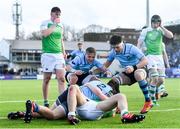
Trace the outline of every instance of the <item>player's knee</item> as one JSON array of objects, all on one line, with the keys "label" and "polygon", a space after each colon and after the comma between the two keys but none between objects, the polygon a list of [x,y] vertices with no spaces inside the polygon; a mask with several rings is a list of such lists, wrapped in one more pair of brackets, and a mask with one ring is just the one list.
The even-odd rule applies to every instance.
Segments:
[{"label": "player's knee", "polygon": [[65,77],[64,76],[62,77],[57,77],[57,80],[61,82],[61,83],[65,83]]},{"label": "player's knee", "polygon": [[77,76],[73,74],[73,76],[72,74],[69,78],[69,83],[72,85],[77,83],[78,79],[78,77]]},{"label": "player's knee", "polygon": [[158,81],[158,76],[151,76],[151,83],[152,83],[157,85]]},{"label": "player's knee", "polygon": [[44,80],[44,83],[47,83],[45,84],[49,83],[49,82],[51,78],[52,77],[46,77],[42,80]]},{"label": "player's knee", "polygon": [[69,91],[73,91],[77,90],[77,85],[70,85],[69,90]]},{"label": "player's knee", "polygon": [[160,85],[164,83],[164,78],[158,78],[158,85]]},{"label": "player's knee", "polygon": [[119,100],[125,100],[126,98],[126,96],[124,94],[120,93],[118,94],[117,94],[116,98]]},{"label": "player's knee", "polygon": [[141,69],[137,69],[139,70],[136,70],[134,74],[135,78],[137,81],[144,80],[146,78],[146,74],[145,70]]}]

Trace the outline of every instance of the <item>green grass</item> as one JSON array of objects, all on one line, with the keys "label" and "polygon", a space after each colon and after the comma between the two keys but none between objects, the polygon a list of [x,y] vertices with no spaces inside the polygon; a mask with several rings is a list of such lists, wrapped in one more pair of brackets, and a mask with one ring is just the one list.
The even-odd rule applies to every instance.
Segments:
[{"label": "green grass", "polygon": [[[42,93],[41,88],[42,80],[9,80],[11,81],[0,80],[0,128],[75,128],[71,125],[65,119],[59,120],[55,120],[37,119],[33,119],[30,124],[26,124],[21,120],[10,120],[6,119],[7,114],[12,111],[23,110],[25,109],[25,102],[27,99],[36,100],[42,100]],[[79,128],[180,128],[180,79],[166,79],[166,88],[169,94],[167,98],[160,99],[159,101],[160,107],[153,107],[152,111],[151,111],[146,115],[146,119],[141,123],[127,124],[122,124],[118,115],[115,117],[104,118],[98,121],[86,121],[84,120],[78,125],[74,127]],[[120,87],[121,92],[126,94],[127,96],[129,106],[129,110],[138,113],[142,107],[144,102],[143,96],[137,84],[130,87],[126,86]],[[50,86],[49,100],[55,100],[58,95],[57,88],[57,84],[56,80],[52,80]],[[18,102],[7,102],[9,101],[20,101]],[[38,101],[39,104],[42,104],[42,101]],[[107,79],[103,79],[103,80],[107,82]]]}]

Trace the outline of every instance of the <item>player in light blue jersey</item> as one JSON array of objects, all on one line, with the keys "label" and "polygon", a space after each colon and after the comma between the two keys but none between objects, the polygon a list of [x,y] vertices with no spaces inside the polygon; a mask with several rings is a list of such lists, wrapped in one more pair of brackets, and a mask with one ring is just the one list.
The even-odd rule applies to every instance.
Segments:
[{"label": "player in light blue jersey", "polygon": [[[14,113],[12,112],[8,114],[8,118],[11,119],[16,119],[25,117],[25,121],[28,122],[30,122],[32,117],[44,117],[50,119],[58,119],[66,116],[68,112],[67,102],[68,90],[67,88],[61,95],[59,95],[57,99],[51,107],[50,109],[40,105],[37,105],[36,103],[28,101],[26,107],[29,112],[29,106],[34,108],[32,109],[32,112],[30,112],[30,115],[26,115],[22,112],[16,112]],[[108,99],[108,97],[109,97],[120,92],[119,89],[119,85],[111,80],[107,83],[107,84],[103,82],[95,76],[94,75],[91,79],[91,81],[79,87],[80,91],[85,95],[87,99],[95,100],[96,101],[100,101]],[[35,112],[37,113],[34,113]]]},{"label": "player in light blue jersey", "polygon": [[83,48],[83,43],[80,42],[77,44],[78,48],[77,50],[73,50],[70,54],[70,55],[67,56],[68,59],[71,58],[71,60],[75,58],[77,56],[83,54],[85,54],[85,50]]},{"label": "player in light blue jersey", "polygon": [[91,76],[89,75],[90,70],[94,67],[96,67],[100,70],[106,74],[110,74],[107,69],[107,68],[104,67],[103,64],[102,64],[96,59],[95,58],[96,54],[96,50],[92,47],[88,47],[85,54],[83,54],[76,56],[72,61],[71,60],[67,66],[67,69],[68,73],[67,71],[65,78],[66,76],[66,80],[70,85],[75,84],[81,85],[84,84],[89,80]]},{"label": "player in light blue jersey", "polygon": [[119,92],[119,89],[117,85],[116,90],[114,90],[111,88],[113,87],[107,84],[102,82],[103,81],[98,80],[94,80],[92,81],[91,81],[87,83],[82,86],[80,86],[80,89],[83,94],[87,97],[92,100],[101,101],[106,99],[114,94],[115,94],[114,91],[117,92]]},{"label": "player in light blue jersey", "polygon": [[144,69],[144,68],[147,64],[147,60],[144,54],[135,46],[131,44],[126,44],[122,42],[121,36],[112,36],[110,40],[110,44],[112,48],[112,49],[109,54],[107,60],[104,64],[105,67],[108,68],[110,66],[114,59],[117,59],[124,69],[121,73],[113,77],[114,81],[116,81],[120,84],[118,85],[131,85],[136,82],[138,82],[139,86],[142,91],[145,98],[145,103],[143,108],[141,111],[142,115],[143,113],[147,113],[152,107],[152,103],[151,100],[149,96],[148,89],[148,84],[146,80],[146,72]]}]

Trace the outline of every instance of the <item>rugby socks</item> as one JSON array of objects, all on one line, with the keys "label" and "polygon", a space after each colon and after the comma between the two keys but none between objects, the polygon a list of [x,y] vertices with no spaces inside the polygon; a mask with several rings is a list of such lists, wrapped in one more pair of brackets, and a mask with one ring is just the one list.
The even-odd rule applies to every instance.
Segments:
[{"label": "rugby socks", "polygon": [[68,116],[76,116],[75,112],[70,112],[69,111]]},{"label": "rugby socks", "polygon": [[146,80],[140,80],[142,81],[138,81],[139,86],[141,89],[145,98],[146,103],[147,102],[150,102],[151,98],[150,100],[150,96],[148,90],[148,84]]},{"label": "rugby socks", "polygon": [[149,90],[151,98],[152,101],[155,102],[156,102],[156,95],[155,97],[156,91],[156,86],[154,85],[149,85]]},{"label": "rugby socks", "polygon": [[127,109],[123,109],[122,111],[121,109],[121,117],[123,117],[123,115],[128,114],[128,110]]},{"label": "rugby socks", "polygon": [[34,102],[33,101],[32,106],[33,112],[39,112],[39,106]]},{"label": "rugby socks", "polygon": [[44,106],[49,107],[49,103],[48,100],[44,100]]}]

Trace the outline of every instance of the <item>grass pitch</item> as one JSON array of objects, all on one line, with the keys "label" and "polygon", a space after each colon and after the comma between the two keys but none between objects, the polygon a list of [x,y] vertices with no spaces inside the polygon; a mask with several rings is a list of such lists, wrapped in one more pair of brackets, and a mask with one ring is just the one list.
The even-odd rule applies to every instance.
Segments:
[{"label": "grass pitch", "polygon": [[[7,117],[8,112],[25,110],[25,100],[29,99],[37,101],[38,104],[42,104],[42,92],[41,88],[42,80],[0,80],[0,128],[58,128],[180,128],[180,79],[166,79],[166,88],[169,94],[168,98],[163,98],[159,100],[160,107],[153,107],[151,111],[146,115],[146,119],[143,122],[131,124],[122,124],[122,123],[118,114],[114,117],[104,118],[98,121],[88,121],[82,120],[80,124],[76,126],[71,125],[70,126],[66,119],[58,120],[34,119],[33,119],[31,123],[29,124],[24,123],[23,120],[8,120]],[[129,106],[129,110],[135,113],[139,113],[139,112],[142,107],[144,102],[144,98],[142,94],[140,89],[137,84],[130,86],[121,86],[120,88],[121,92],[127,95],[128,102]],[[56,80],[51,80],[50,84],[49,95],[49,100],[52,100],[51,103],[56,99],[58,95],[57,88],[57,84]],[[106,83],[109,79],[103,79]]]}]

